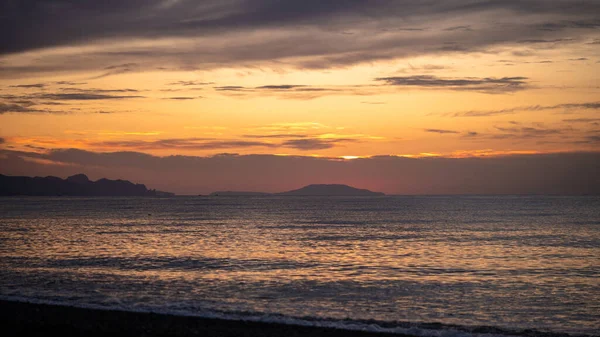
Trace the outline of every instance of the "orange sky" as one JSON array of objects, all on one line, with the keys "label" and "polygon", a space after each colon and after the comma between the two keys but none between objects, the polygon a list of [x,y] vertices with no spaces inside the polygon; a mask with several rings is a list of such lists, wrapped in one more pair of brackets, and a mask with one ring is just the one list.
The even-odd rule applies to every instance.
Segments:
[{"label": "orange sky", "polygon": [[221,153],[290,155],[352,158],[385,155],[416,157],[435,156],[459,157],[507,154],[592,151],[600,150],[600,84],[600,23],[594,10],[600,7],[597,1],[570,2],[492,1],[466,6],[463,0],[454,0],[435,7],[419,1],[339,4],[332,2],[291,2],[278,5],[266,0],[222,2],[207,1],[203,6],[186,1],[148,1],[136,8],[123,4],[111,9],[70,4],[25,9],[3,4],[6,13],[12,13],[5,26],[18,29],[4,33],[0,59],[0,146],[6,150],[45,153],[52,150],[73,148],[97,152],[135,151],[160,156],[177,155],[210,156]]}]

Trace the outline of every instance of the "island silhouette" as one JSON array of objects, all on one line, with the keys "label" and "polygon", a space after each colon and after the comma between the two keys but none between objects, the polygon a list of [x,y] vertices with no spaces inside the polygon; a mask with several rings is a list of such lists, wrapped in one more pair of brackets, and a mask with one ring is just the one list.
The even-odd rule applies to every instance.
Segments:
[{"label": "island silhouette", "polygon": [[0,196],[14,196],[18,195],[29,196],[170,196],[175,195],[172,193],[147,189],[145,185],[141,184],[136,184],[126,180],[111,180],[103,178],[96,181],[92,181],[84,174],[77,174],[64,179],[52,176],[42,177],[8,176],[0,174]]},{"label": "island silhouette", "polygon": [[365,189],[361,189],[346,185],[340,184],[311,184],[298,189],[277,193],[256,192],[240,191],[219,191],[211,193],[210,196],[266,196],[270,195],[275,196],[382,196],[386,194],[379,192],[375,192]]}]

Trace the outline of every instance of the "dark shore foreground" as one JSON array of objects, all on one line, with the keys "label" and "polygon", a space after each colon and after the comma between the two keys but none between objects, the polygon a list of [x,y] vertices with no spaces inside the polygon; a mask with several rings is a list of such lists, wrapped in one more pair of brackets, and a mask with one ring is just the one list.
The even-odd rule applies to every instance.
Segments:
[{"label": "dark shore foreground", "polygon": [[0,323],[4,336],[98,336],[106,337],[123,336],[231,336],[258,336],[263,337],[278,336],[291,337],[298,336],[365,337],[402,336],[397,334],[388,334],[291,325],[198,318],[150,313],[141,313],[107,310],[85,309],[54,305],[36,304],[7,301],[0,301]]}]

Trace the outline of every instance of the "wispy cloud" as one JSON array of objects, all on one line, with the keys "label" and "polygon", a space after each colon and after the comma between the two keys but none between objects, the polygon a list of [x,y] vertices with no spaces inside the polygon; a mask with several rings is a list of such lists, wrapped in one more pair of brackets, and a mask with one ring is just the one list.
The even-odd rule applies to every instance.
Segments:
[{"label": "wispy cloud", "polygon": [[428,75],[416,75],[414,76],[383,77],[375,79],[389,85],[404,87],[413,87],[462,91],[471,91],[491,94],[502,93],[509,93],[524,90],[528,88],[527,77],[480,78],[469,77],[465,78],[444,78]]},{"label": "wispy cloud", "polygon": [[438,129],[424,129],[424,131],[430,133],[447,134],[456,134],[460,133],[460,132],[452,130]]},{"label": "wispy cloud", "polygon": [[205,98],[202,96],[192,96],[194,97],[186,96],[177,96],[173,97],[168,97],[164,99],[173,100],[192,100]]},{"label": "wispy cloud", "polygon": [[73,101],[86,100],[106,100],[125,99],[138,98],[142,98],[145,96],[133,95],[115,95],[92,93],[55,93],[51,94],[40,94],[29,97],[35,98],[52,100],[63,101],[68,101],[75,100]]},{"label": "wispy cloud", "polygon": [[312,138],[308,139],[302,138],[304,139],[295,139],[284,141],[280,146],[302,150],[319,150],[332,148],[336,146],[341,143],[356,142],[359,140],[353,139],[334,139]]},{"label": "wispy cloud", "polygon": [[29,89],[33,88],[38,89],[43,88],[47,85],[43,83],[37,83],[35,84],[28,84],[16,85],[12,85],[9,87],[16,88],[24,88]]},{"label": "wispy cloud", "polygon": [[572,118],[570,119],[563,119],[564,122],[575,123],[587,123],[600,122],[600,118]]},{"label": "wispy cloud", "polygon": [[450,113],[444,113],[444,115],[451,117],[487,117],[491,116],[512,114],[524,111],[533,111],[556,110],[562,109],[567,110],[575,110],[579,109],[584,110],[596,110],[600,109],[600,102],[586,102],[584,103],[568,103],[553,105],[536,105],[515,107],[495,110],[473,110]]},{"label": "wispy cloud", "polygon": [[0,103],[0,114],[11,113],[25,113],[38,112],[42,112],[42,111],[26,106],[18,104],[12,104]]},{"label": "wispy cloud", "polygon": [[89,143],[91,146],[121,149],[150,150],[170,149],[189,150],[203,150],[226,149],[257,147],[263,147],[272,148],[278,145],[266,142],[238,140],[217,140],[213,138],[182,138],[180,139],[164,139],[149,141],[136,140],[126,141],[106,141]]},{"label": "wispy cloud", "polygon": [[214,84],[216,83],[212,82],[205,82],[193,80],[186,81],[182,80],[174,82],[172,82],[167,84],[167,85],[174,86],[185,86],[183,87],[192,86],[202,86]]}]

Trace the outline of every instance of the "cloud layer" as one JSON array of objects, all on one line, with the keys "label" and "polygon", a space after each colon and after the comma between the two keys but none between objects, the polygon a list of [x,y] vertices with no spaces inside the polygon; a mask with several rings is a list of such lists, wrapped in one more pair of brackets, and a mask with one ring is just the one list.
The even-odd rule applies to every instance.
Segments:
[{"label": "cloud layer", "polygon": [[566,43],[596,41],[600,21],[595,13],[600,12],[600,3],[595,0],[582,0],[574,4],[572,0],[488,0],[484,1],[450,0],[442,2],[430,0],[378,0],[372,1],[352,0],[341,2],[334,0],[275,1],[271,0],[191,1],[141,0],[123,1],[109,0],[98,3],[69,0],[1,0],[0,5],[0,56],[43,49],[82,46],[87,47],[62,51],[60,59],[50,52],[28,64],[0,64],[0,73],[7,75],[43,72],[97,70],[96,78],[153,68],[205,69],[236,65],[253,66],[281,62],[301,68],[326,68],[403,57],[442,53],[488,52],[490,48],[501,46],[543,46],[547,48]]}]

